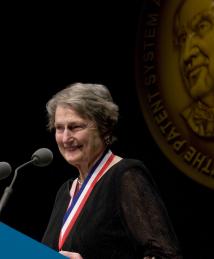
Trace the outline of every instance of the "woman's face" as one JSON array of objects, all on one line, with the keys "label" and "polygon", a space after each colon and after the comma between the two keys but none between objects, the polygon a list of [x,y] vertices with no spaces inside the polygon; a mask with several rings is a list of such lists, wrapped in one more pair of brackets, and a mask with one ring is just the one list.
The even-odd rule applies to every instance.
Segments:
[{"label": "woman's face", "polygon": [[67,162],[72,165],[79,169],[84,168],[90,168],[100,154],[104,151],[105,147],[103,140],[101,138],[97,128],[96,123],[88,119],[82,117],[70,106],[58,106],[55,113],[55,138],[60,152]]}]

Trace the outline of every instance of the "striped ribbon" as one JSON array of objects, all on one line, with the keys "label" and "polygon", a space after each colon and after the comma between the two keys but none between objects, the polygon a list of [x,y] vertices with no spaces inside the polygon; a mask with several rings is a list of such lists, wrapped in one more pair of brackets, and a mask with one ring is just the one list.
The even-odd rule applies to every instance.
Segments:
[{"label": "striped ribbon", "polygon": [[101,157],[94,166],[89,173],[86,178],[78,193],[74,196],[75,188],[77,184],[77,178],[73,183],[71,189],[72,194],[70,204],[65,214],[63,221],[63,225],[60,233],[59,242],[59,249],[60,251],[67,237],[74,225],[77,219],[92,191],[94,187],[99,180],[104,174],[106,170],[112,161],[114,157],[114,154],[110,151],[112,150],[106,150]]}]

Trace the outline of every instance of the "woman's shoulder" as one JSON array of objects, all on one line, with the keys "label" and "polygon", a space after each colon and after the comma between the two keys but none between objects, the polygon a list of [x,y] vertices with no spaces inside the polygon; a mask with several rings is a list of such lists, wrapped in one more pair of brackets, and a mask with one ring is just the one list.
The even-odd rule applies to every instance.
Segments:
[{"label": "woman's shoulder", "polygon": [[117,175],[117,180],[121,179],[123,182],[123,180],[126,181],[127,179],[132,180],[130,179],[137,180],[143,182],[149,182],[155,185],[153,177],[151,173],[146,166],[143,161],[142,161],[138,159],[126,158],[122,158],[118,163],[114,165],[114,168],[112,168],[112,176],[115,175]]},{"label": "woman's shoulder", "polygon": [[136,159],[128,158],[124,158],[122,159],[116,164],[117,170],[121,170],[122,171],[134,169],[134,170],[138,169],[140,170],[144,170],[148,171],[148,170],[143,162],[143,161]]}]

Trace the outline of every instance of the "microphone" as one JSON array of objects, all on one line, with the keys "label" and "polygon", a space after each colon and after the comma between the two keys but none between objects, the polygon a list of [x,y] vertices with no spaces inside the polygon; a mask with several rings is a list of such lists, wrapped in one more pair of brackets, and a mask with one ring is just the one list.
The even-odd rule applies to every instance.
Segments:
[{"label": "microphone", "polygon": [[33,164],[40,167],[44,167],[48,165],[52,162],[53,158],[53,152],[46,148],[41,148],[39,149],[35,152],[34,153],[31,158],[33,160]]},{"label": "microphone", "polygon": [[5,162],[0,162],[0,180],[1,180],[9,176],[12,171],[11,165],[9,163]]},{"label": "microphone", "polygon": [[18,171],[22,168],[30,164],[32,164],[39,167],[43,167],[48,165],[52,162],[53,158],[53,154],[52,151],[46,148],[41,148],[36,151],[33,154],[30,161],[27,162],[19,166],[15,169],[14,177],[13,178],[10,185],[7,187],[5,189],[0,201],[0,214],[7,201],[13,190],[13,185],[16,179]]}]

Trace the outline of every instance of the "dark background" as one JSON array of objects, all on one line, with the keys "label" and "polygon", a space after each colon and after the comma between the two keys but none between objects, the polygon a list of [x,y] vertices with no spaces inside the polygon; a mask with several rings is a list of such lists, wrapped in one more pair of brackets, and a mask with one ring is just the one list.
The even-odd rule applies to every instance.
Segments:
[{"label": "dark background", "polygon": [[[158,185],[172,221],[184,254],[184,258],[191,259],[214,259],[213,233],[214,235],[213,221],[214,217],[213,206],[214,192],[194,182],[177,169],[168,161],[152,138],[143,117],[137,96],[135,72],[136,37],[142,1],[135,0],[126,2],[101,1],[99,4],[94,2],[86,3],[82,2],[65,4],[51,3],[48,7],[40,4],[4,6],[3,12],[1,36],[2,40],[1,55],[1,83],[0,94],[1,98],[0,107],[1,124],[0,129],[1,144],[0,149],[0,160],[9,162],[14,169],[21,164],[29,160],[34,151],[41,147],[50,148],[54,154],[54,160],[50,166],[43,168],[29,166],[19,171],[14,187],[14,191],[1,215],[1,221],[29,236],[37,240],[41,239],[50,215],[56,192],[61,184],[76,172],[63,161],[58,152],[53,135],[46,130],[46,119],[45,104],[52,95],[70,83],[79,81],[84,82],[101,83],[108,86],[115,101],[120,106],[120,119],[116,132],[119,141],[113,146],[113,151],[120,156],[142,159],[153,175]],[[0,194],[2,195],[4,188],[11,183],[12,176],[0,182]]]}]

